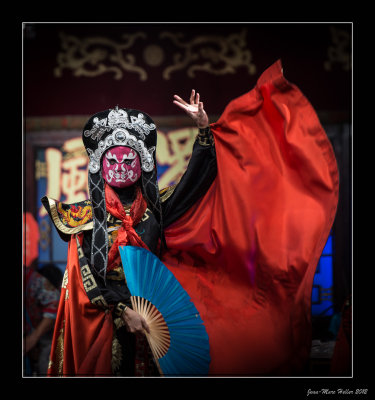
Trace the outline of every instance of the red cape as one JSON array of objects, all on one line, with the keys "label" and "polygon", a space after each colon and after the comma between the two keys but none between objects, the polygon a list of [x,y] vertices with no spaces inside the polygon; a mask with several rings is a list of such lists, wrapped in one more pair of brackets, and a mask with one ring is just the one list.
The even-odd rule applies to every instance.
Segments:
[{"label": "red cape", "polygon": [[211,360],[210,375],[278,375],[298,373],[308,358],[311,342],[311,292],[316,267],[334,220],[338,199],[339,178],[334,152],[313,108],[297,87],[289,83],[282,74],[281,62],[277,61],[262,74],[254,89],[229,103],[219,120],[211,126],[215,141],[218,170],[216,179],[205,196],[165,232],[169,250],[163,260],[189,294],[202,317],[209,335]]},{"label": "red cape", "polygon": [[[66,273],[63,280],[60,299],[51,348],[50,361],[47,373],[51,376],[111,376],[112,372],[111,366],[112,350],[113,322],[111,312],[105,313],[90,302],[83,286],[79,262],[77,245],[75,235],[72,235],[69,243]],[[83,237],[82,233],[79,237],[81,245]]]}]

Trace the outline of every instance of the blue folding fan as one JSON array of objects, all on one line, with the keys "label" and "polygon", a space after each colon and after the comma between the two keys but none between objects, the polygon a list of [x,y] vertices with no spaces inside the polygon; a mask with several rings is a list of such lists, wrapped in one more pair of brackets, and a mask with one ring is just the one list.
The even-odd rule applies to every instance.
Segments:
[{"label": "blue folding fan", "polygon": [[200,376],[208,374],[210,361],[208,336],[199,313],[189,296],[168,268],[152,253],[144,248],[131,246],[120,246],[119,248],[127,284],[131,294],[132,308],[144,317],[150,329],[150,333],[145,332],[150,347],[161,374],[165,376]]}]

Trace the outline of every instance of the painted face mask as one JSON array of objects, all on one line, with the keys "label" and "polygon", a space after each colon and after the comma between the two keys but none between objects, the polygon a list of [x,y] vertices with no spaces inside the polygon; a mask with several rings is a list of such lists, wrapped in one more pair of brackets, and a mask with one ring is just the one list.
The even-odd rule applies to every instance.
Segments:
[{"label": "painted face mask", "polygon": [[104,180],[112,187],[121,188],[130,186],[136,182],[141,176],[141,165],[139,157],[135,150],[129,147],[121,146],[117,146],[107,150],[103,156],[102,163],[102,172]]}]

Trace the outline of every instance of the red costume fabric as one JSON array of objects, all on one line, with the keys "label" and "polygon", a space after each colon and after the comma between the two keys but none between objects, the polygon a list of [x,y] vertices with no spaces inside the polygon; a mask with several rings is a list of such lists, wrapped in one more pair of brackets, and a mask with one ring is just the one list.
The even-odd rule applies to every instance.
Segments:
[{"label": "red costume fabric", "polygon": [[282,74],[281,62],[277,61],[262,74],[254,89],[229,103],[219,120],[210,126],[215,142],[218,171],[216,179],[204,197],[165,231],[169,251],[162,259],[188,293],[201,315],[209,336],[211,360],[210,375],[286,375],[298,373],[307,361],[311,343],[311,292],[316,267],[334,220],[338,199],[338,170],[333,150],[312,106],[297,87],[288,82]]},{"label": "red costume fabric", "polygon": [[[111,376],[113,321],[111,312],[104,312],[89,301],[84,287],[80,269],[76,237],[72,234],[68,249],[68,257],[66,271],[63,280],[60,300],[51,349],[50,361],[48,376],[92,376],[94,371],[95,376]],[[81,245],[82,243],[83,235],[81,233],[78,238]]]},{"label": "red costume fabric", "polygon": [[143,216],[147,208],[147,204],[142,195],[140,187],[137,188],[137,195],[130,209],[129,215],[127,215],[123,206],[119,198],[112,188],[107,183],[105,186],[105,198],[107,211],[112,215],[122,221],[122,224],[118,232],[117,237],[108,254],[108,265],[107,270],[110,270],[114,266],[120,264],[119,245],[129,245],[142,247],[148,249],[147,245],[144,243],[136,232],[134,228],[139,222]]},{"label": "red costume fabric", "polygon": [[[177,221],[164,230],[168,249],[162,259],[188,293],[201,315],[209,336],[211,360],[210,374],[217,376],[291,375],[300,371],[308,357],[311,341],[311,290],[316,267],[334,220],[338,198],[338,172],[333,150],[312,106],[297,87],[288,82],[283,76],[280,60],[263,73],[252,90],[229,103],[219,120],[210,126],[214,137],[218,168],[217,177],[206,194]],[[94,371],[94,375],[111,375],[112,317],[110,312],[104,312],[91,304],[83,288],[75,236],[73,234],[69,246],[67,270],[68,278],[63,286],[51,354],[51,371],[58,371],[60,359],[64,361],[59,375],[83,374]]]}]

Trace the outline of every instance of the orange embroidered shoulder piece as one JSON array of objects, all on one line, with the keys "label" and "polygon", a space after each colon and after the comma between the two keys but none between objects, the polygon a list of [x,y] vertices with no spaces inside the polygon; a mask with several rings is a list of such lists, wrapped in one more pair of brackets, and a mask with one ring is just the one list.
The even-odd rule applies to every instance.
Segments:
[{"label": "orange embroidered shoulder piece", "polygon": [[44,206],[48,212],[55,226],[60,233],[67,235],[75,234],[85,230],[91,230],[93,227],[93,219],[91,201],[87,200],[71,204],[62,203],[46,196],[41,199]]}]

